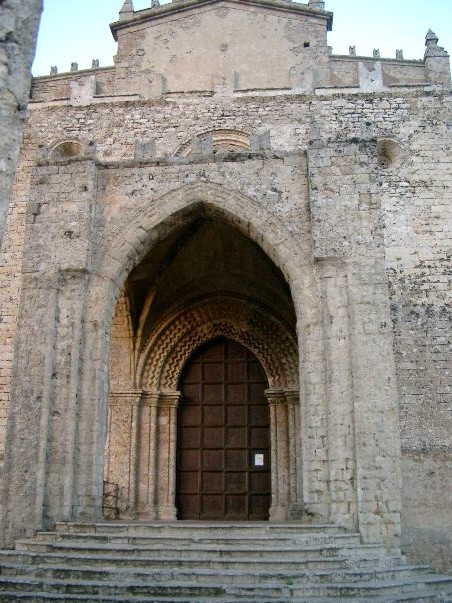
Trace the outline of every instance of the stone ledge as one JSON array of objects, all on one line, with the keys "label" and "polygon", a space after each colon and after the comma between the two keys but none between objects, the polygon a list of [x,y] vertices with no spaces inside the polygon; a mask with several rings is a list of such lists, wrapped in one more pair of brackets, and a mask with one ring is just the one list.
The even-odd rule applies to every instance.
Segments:
[{"label": "stone ledge", "polygon": [[[110,27],[115,41],[118,41],[117,33],[119,30],[157,18],[163,17],[169,14],[185,11],[195,7],[214,3],[217,0],[184,0],[179,2],[173,2],[160,6],[135,12],[131,18],[124,18],[111,24]],[[326,20],[328,31],[332,31],[333,17],[334,13],[311,8],[307,5],[296,2],[292,2],[285,0],[228,0],[229,2],[239,4],[248,4],[252,6],[258,5],[263,7],[272,8],[289,12],[319,17]]]}]

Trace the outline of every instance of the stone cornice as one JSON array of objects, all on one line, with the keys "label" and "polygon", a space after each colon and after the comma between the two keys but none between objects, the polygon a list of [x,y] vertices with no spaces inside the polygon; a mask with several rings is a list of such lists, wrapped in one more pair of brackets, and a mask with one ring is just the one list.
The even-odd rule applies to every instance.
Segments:
[{"label": "stone cornice", "polygon": [[[112,32],[114,39],[118,40],[117,34],[119,30],[143,23],[172,14],[194,9],[201,6],[223,2],[224,0],[182,0],[178,2],[173,2],[163,5],[135,12],[132,17],[123,19],[110,24],[110,28]],[[322,19],[326,21],[328,31],[332,31],[333,13],[325,11],[313,9],[306,5],[288,0],[226,0],[229,4],[238,4],[264,7],[297,14],[301,14]]]}]

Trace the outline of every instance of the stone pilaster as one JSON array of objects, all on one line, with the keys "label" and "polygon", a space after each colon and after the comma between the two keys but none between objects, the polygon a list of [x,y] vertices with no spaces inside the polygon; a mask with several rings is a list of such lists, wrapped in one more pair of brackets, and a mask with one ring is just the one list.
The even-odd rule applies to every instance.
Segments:
[{"label": "stone pilaster", "polygon": [[139,408],[142,390],[129,390],[131,391],[111,392],[109,396],[109,433],[106,455],[106,467],[105,474],[107,481],[119,484],[119,504],[121,515],[125,517],[135,517],[136,513],[137,495],[138,446]]},{"label": "stone pilaster", "polygon": [[180,392],[176,391],[159,395],[159,426],[158,473],[157,477],[158,481],[158,493],[157,510],[158,518],[166,520],[176,519],[175,495],[176,493],[176,457],[177,435],[177,410],[181,396]]},{"label": "stone pilaster", "polygon": [[285,395],[287,405],[289,456],[290,505],[289,506],[289,517],[292,519],[301,518],[303,513],[303,497],[302,492],[303,488],[302,477],[301,438],[300,399],[299,390],[286,390]]},{"label": "stone pilaster", "polygon": [[270,407],[271,460],[271,488],[272,500],[270,510],[270,520],[278,521],[287,519],[289,514],[290,498],[289,446],[288,435],[288,409],[287,400],[284,391],[277,391],[267,390],[265,394]]}]

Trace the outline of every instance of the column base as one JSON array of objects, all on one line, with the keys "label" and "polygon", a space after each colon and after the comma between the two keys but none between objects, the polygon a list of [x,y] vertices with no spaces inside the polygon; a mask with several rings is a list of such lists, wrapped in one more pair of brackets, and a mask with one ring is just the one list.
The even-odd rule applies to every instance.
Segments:
[{"label": "column base", "polygon": [[137,511],[136,517],[141,520],[145,520],[152,521],[157,519],[157,511],[154,505],[147,505]]},{"label": "column base", "polygon": [[290,506],[288,515],[290,520],[300,520],[304,517],[305,513],[304,506],[302,503],[294,503],[290,505]]},{"label": "column base", "polygon": [[288,510],[287,508],[282,506],[273,505],[270,507],[269,516],[269,521],[286,521],[288,518]]},{"label": "column base", "polygon": [[160,520],[172,521],[177,519],[177,510],[175,506],[173,505],[163,505],[158,507],[157,508],[157,518]]}]

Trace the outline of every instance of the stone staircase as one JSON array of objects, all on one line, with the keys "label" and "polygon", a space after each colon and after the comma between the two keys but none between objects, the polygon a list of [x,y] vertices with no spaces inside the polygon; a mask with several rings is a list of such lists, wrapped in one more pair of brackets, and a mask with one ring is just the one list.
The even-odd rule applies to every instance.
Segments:
[{"label": "stone staircase", "polygon": [[404,565],[401,556],[389,556],[378,546],[361,544],[359,535],[346,532],[337,527],[294,523],[277,523],[129,522],[116,522],[93,524],[71,523],[56,524],[55,531],[39,533],[34,539],[17,541],[15,550],[0,551],[0,601],[55,602],[131,602],[138,603],[179,602],[279,603],[288,602],[300,603],[347,602],[433,602],[440,603],[452,602],[452,578],[431,573],[426,567]]}]

